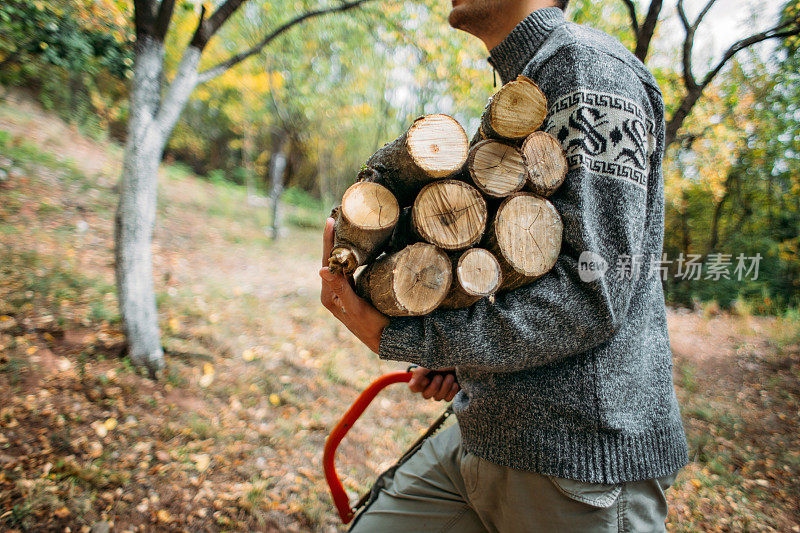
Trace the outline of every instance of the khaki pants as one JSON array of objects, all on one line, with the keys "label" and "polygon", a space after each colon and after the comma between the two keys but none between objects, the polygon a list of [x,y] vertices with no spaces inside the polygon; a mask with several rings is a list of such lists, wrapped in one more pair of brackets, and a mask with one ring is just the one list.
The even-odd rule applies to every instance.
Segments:
[{"label": "khaki pants", "polygon": [[459,533],[496,532],[506,533],[553,532],[664,532],[667,504],[664,492],[674,481],[675,475],[657,479],[611,485],[578,482],[500,466],[471,454],[462,448],[460,431],[456,423],[427,440],[419,450],[391,476],[384,480],[385,485],[374,502],[357,516],[350,530],[355,533],[424,532],[455,532]]}]

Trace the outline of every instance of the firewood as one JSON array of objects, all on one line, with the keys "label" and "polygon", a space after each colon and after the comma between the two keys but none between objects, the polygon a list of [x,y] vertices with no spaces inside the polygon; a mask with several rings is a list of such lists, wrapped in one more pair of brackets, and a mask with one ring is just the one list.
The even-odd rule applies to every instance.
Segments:
[{"label": "firewood", "polygon": [[384,185],[393,192],[402,206],[411,205],[418,191],[426,184],[434,180],[450,176],[462,169],[468,154],[468,139],[462,127],[453,117],[441,114],[434,114],[418,117],[405,133],[395,140],[385,145],[369,158],[359,175],[359,179],[371,181]]},{"label": "firewood", "polygon": [[421,239],[414,229],[412,222],[412,207],[410,206],[401,209],[399,219],[385,248],[386,253],[393,253],[401,250],[407,246],[420,241]]},{"label": "firewood", "polygon": [[390,238],[399,216],[399,206],[393,194],[386,188],[376,183],[366,182],[356,182],[345,191],[341,206],[335,209],[332,214],[335,220],[334,231],[334,247],[328,262],[331,271],[352,274],[358,266],[365,264],[376,257]]},{"label": "firewood", "polygon": [[521,141],[540,127],[547,115],[547,101],[545,96],[534,81],[524,76],[520,75],[517,79],[506,84],[490,98],[481,118],[480,132],[483,139],[507,139],[513,141]]},{"label": "firewood", "polygon": [[360,271],[356,278],[356,290],[359,295],[371,301],[378,310],[389,316],[421,316],[429,313],[441,304],[448,292],[452,277],[452,265],[446,253],[430,244],[420,242],[408,246],[396,253],[383,255]]},{"label": "firewood", "polygon": [[568,166],[566,156],[559,141],[547,132],[539,131],[528,136],[522,146],[522,152],[527,170],[528,179],[525,189],[538,195],[546,197],[552,194],[563,182],[567,174]]},{"label": "firewood", "polygon": [[546,199],[527,192],[519,192],[504,200],[499,207],[486,232],[485,247],[494,253],[500,264],[503,278],[500,290],[505,291],[513,289],[534,281],[549,271],[554,265],[561,249],[563,226],[562,221],[555,207]]},{"label": "firewood", "polygon": [[472,181],[479,190],[489,197],[502,198],[522,189],[526,182],[527,176],[527,170],[523,156],[519,149],[509,144],[494,140],[484,140],[472,147],[468,155],[467,167]]},{"label": "firewood", "polygon": [[449,179],[434,182],[427,185],[421,190],[414,202],[412,213],[412,223],[415,231],[426,241],[448,251],[462,250],[476,244],[484,234],[487,218],[487,209],[486,202],[477,190],[465,182]]},{"label": "firewood", "polygon": [[453,309],[468,307],[484,297],[491,296],[499,289],[502,278],[500,264],[493,254],[487,250],[480,248],[470,248],[453,258],[453,281],[447,296],[439,307]]}]

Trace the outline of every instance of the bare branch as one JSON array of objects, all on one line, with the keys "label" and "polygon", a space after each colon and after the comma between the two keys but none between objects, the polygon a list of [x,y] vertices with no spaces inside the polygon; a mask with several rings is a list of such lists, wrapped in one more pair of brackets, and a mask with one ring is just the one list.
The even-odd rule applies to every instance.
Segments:
[{"label": "bare branch", "polygon": [[706,5],[700,13],[697,18],[693,26],[696,30],[704,18],[713,5],[715,4],[716,0],[709,0]]},{"label": "bare branch", "polygon": [[635,52],[636,57],[644,62],[648,54],[650,46],[658,21],[659,16],[663,6],[663,0],[651,0],[647,15],[639,29],[637,36],[637,44]]},{"label": "bare branch", "polygon": [[770,29],[740,40],[735,43],[726,51],[716,67],[706,74],[700,86],[702,90],[709,85],[714,78],[722,69],[727,62],[737,53],[742,50],[761,42],[775,38],[782,38],[800,34],[800,21],[790,21],[774,27]]},{"label": "bare branch", "polygon": [[633,0],[622,0],[628,11],[631,23],[631,27],[638,42],[639,25],[636,11],[636,7]]},{"label": "bare branch", "polygon": [[199,74],[198,83],[204,83],[216,77],[232,67],[258,53],[271,42],[286,31],[305,20],[327,14],[338,12],[343,12],[360,6],[372,0],[354,0],[350,1],[343,1],[337,5],[305,12],[284,23],[268,34],[260,41],[255,45],[248,49],[238,53]]},{"label": "bare branch", "polygon": [[159,40],[163,40],[165,37],[169,26],[174,9],[175,4],[175,0],[162,0],[159,6],[155,21],[154,33]]},{"label": "bare branch", "polygon": [[244,2],[248,0],[225,0],[225,2],[218,8],[205,20],[201,19],[190,43],[190,45],[202,50],[222,26]]},{"label": "bare branch", "polygon": [[695,35],[697,26],[690,23],[686,15],[683,5],[683,0],[679,0],[677,4],[677,8],[680,20],[685,29],[685,38],[682,47],[682,64],[684,85],[689,93],[697,89],[697,84],[693,74],[692,59]]},{"label": "bare branch", "polygon": [[[740,51],[767,40],[775,38],[783,38],[800,34],[800,20],[792,20],[778,25],[770,29],[740,40],[729,47],[715,67],[707,73],[699,84],[693,81],[691,88],[687,83],[687,93],[666,126],[666,133],[665,148],[677,140],[677,133],[706,88],[714,79],[724,67],[726,63]],[[682,10],[682,0],[678,3],[680,15]],[[680,16],[685,21],[685,13]],[[693,30],[690,25],[689,30]],[[689,67],[691,63],[689,59]]]}]

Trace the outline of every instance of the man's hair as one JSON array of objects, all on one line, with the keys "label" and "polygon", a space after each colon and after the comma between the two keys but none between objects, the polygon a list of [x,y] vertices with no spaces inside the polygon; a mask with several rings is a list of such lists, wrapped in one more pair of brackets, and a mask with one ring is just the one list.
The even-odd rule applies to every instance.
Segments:
[{"label": "man's hair", "polygon": [[562,9],[563,10],[565,10],[569,2],[569,0],[555,0],[556,3],[556,7],[558,7]]}]

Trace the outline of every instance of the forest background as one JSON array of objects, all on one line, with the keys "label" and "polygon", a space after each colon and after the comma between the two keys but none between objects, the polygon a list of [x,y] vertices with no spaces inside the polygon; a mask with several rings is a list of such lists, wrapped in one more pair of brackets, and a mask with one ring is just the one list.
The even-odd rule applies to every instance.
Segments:
[{"label": "forest background", "polygon": [[[7,0],[0,5],[0,529],[23,530],[229,530],[340,530],[319,466],[324,438],[352,400],[377,376],[402,366],[378,360],[318,304],[321,223],[368,156],[424,113],[450,113],[472,134],[495,82],[479,42],[446,26],[448,1],[171,1],[171,24],[164,35],[164,73],[155,80],[167,92],[200,20],[226,5],[242,4],[205,44],[199,73],[254,49],[252,55],[196,85],[169,137],[160,169],[153,253],[154,292],[164,368],[157,381],[147,378],[125,354],[126,342],[114,276],[114,214],[119,198],[135,62],[136,27],[133,7],[151,0]],[[800,451],[796,448],[800,421],[800,63],[797,30],[800,1],[571,1],[567,17],[610,33],[645,60],[663,91],[673,140],[665,156],[667,296],[675,381],[689,440],[691,461],[669,492],[671,531],[800,531]],[[444,408],[396,388],[382,396],[348,436],[337,459],[346,487],[355,498]],[[736,279],[737,256],[760,257],[758,272]],[[331,8],[343,10],[306,17],[260,46],[265,36],[300,16]]]}]

